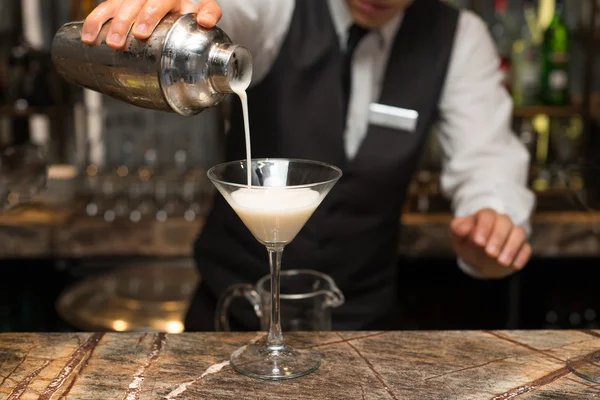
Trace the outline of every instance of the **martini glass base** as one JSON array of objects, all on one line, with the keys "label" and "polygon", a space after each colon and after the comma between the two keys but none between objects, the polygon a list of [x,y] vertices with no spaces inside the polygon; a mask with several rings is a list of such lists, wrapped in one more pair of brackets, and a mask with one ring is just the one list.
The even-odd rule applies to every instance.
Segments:
[{"label": "martini glass base", "polygon": [[286,345],[280,346],[273,346],[267,347],[265,342],[251,343],[239,349],[232,354],[230,361],[232,368],[240,374],[251,377],[266,380],[283,380],[296,378],[310,374],[319,368],[322,357],[320,353],[307,350],[296,350]]},{"label": "martini glass base", "polygon": [[569,370],[579,377],[583,379],[591,382],[600,383],[600,351],[588,355],[580,357],[572,358],[567,360],[567,366]]}]

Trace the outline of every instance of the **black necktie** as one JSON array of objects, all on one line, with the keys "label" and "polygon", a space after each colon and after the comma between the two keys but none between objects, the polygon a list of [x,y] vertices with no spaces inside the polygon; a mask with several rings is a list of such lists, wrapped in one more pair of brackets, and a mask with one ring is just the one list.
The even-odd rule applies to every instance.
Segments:
[{"label": "black necktie", "polygon": [[342,75],[342,86],[343,126],[345,126],[346,122],[349,99],[351,87],[351,79],[352,57],[359,43],[370,30],[359,26],[354,23],[349,29],[346,50],[343,56]]}]

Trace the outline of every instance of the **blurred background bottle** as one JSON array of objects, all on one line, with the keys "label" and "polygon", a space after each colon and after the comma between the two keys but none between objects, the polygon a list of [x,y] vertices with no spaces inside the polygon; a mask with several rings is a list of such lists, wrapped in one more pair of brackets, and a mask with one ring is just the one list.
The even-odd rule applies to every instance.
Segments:
[{"label": "blurred background bottle", "polygon": [[529,106],[539,104],[539,98],[541,86],[541,58],[540,47],[542,40],[542,32],[538,25],[536,8],[533,0],[524,0],[522,3],[523,22],[519,37],[514,42],[512,46],[512,56],[513,76],[512,92],[515,106]]},{"label": "blurred background bottle", "polygon": [[519,25],[517,20],[514,14],[509,12],[508,4],[508,0],[494,0],[494,13],[489,25],[490,31],[497,48],[501,62],[500,68],[504,75],[504,84],[510,92],[512,83],[512,64],[511,60],[512,46],[515,39],[518,35]]},{"label": "blurred background bottle", "polygon": [[567,105],[569,102],[569,76],[568,72],[569,64],[569,46],[570,42],[568,29],[564,19],[564,0],[556,0],[554,15],[544,35],[544,39],[542,49],[542,98],[544,102],[549,105]]}]

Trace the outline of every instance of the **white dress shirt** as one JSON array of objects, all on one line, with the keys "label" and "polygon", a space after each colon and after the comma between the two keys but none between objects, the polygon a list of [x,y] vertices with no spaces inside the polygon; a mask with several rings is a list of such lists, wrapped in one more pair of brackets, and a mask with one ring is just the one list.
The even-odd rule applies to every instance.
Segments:
[{"label": "white dress shirt", "polygon": [[[455,216],[468,216],[486,207],[510,216],[514,222],[529,231],[529,220],[534,204],[534,196],[526,186],[529,167],[529,154],[511,129],[513,101],[502,85],[502,78],[495,46],[483,21],[472,12],[463,10],[460,14],[453,50],[439,106],[441,116],[439,137],[443,154],[441,184],[444,193],[452,199]],[[224,16],[219,24],[235,42],[246,46],[253,55],[253,84],[260,82],[266,75],[275,61],[287,33],[294,9],[295,0],[219,0]],[[353,158],[367,133],[369,104],[379,100],[386,66],[396,34],[404,16],[400,14],[378,30],[370,32],[359,44],[353,56],[352,83],[345,136],[345,148],[349,159]],[[348,29],[353,21],[345,0],[327,0],[342,49],[346,45]],[[477,272],[459,260],[460,269],[473,276],[477,276]]]}]

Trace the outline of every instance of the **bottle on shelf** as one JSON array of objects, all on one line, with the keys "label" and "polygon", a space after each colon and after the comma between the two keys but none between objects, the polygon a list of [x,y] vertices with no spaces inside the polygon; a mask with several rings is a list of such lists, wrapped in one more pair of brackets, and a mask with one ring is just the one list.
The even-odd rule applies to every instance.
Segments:
[{"label": "bottle on shelf", "polygon": [[[21,37],[11,45],[8,61],[8,73],[9,79],[7,80],[6,101],[9,107],[21,111],[26,111],[28,104],[26,100],[26,76],[28,68],[29,52],[29,48],[22,42]],[[21,145],[25,143],[29,140],[29,125],[28,118],[23,115],[10,114],[10,145]]]},{"label": "bottle on shelf", "polygon": [[512,66],[513,72],[512,93],[515,106],[530,106],[539,104],[539,98],[541,87],[541,68],[540,47],[542,40],[542,33],[538,27],[535,5],[533,0],[523,0],[523,11],[524,21],[520,35],[514,42],[512,46]]},{"label": "bottle on shelf", "polygon": [[556,0],[555,5],[555,11],[552,19],[548,27],[545,32],[542,48],[542,99],[546,105],[560,106],[569,104],[569,76],[568,72],[570,43],[568,30],[564,18],[564,0]]},{"label": "bottle on shelf", "polygon": [[518,23],[516,19],[508,10],[508,0],[494,0],[494,16],[490,24],[490,31],[497,48],[500,59],[500,68],[504,75],[504,83],[509,92],[511,89],[512,75],[512,65],[511,60],[512,46],[514,41],[517,36],[518,28]]},{"label": "bottle on shelf", "polygon": [[549,157],[550,135],[550,118],[546,115],[538,115],[532,119],[532,124],[536,132],[536,151],[534,160],[535,170],[535,174],[532,185],[534,190],[538,192],[546,191],[550,186],[551,177]]},{"label": "bottle on shelf", "polygon": [[537,158],[538,134],[532,121],[528,118],[524,118],[521,123],[518,132],[518,137],[522,144],[526,147],[529,152],[531,156],[532,164],[537,165]]}]

